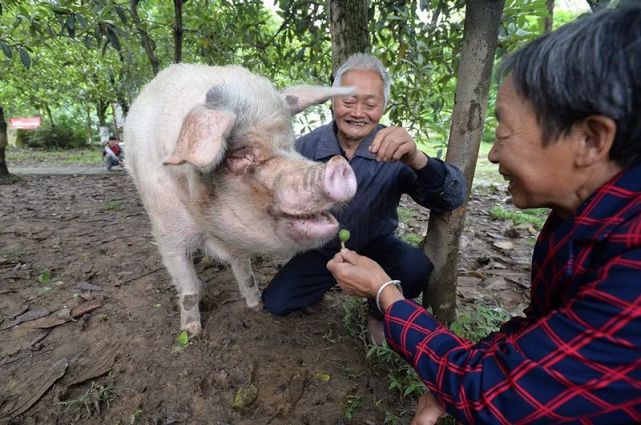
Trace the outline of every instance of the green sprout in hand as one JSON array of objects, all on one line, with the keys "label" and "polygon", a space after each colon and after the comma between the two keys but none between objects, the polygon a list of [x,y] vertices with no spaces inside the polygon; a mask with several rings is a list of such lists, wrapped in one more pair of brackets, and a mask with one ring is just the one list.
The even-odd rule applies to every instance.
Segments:
[{"label": "green sprout in hand", "polygon": [[341,248],[343,249],[346,248],[344,243],[348,241],[350,237],[350,233],[349,230],[345,229],[341,229],[338,234],[339,239],[341,244]]}]

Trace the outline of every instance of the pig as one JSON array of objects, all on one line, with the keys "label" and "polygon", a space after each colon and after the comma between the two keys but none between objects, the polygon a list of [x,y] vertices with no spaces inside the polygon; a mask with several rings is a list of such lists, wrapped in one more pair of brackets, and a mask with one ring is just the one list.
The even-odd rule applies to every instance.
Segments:
[{"label": "pig", "polygon": [[202,332],[199,307],[201,284],[194,269],[191,255],[198,249],[230,265],[239,289],[250,309],[261,309],[261,297],[251,266],[251,256],[255,254],[290,255],[320,246],[337,235],[338,224],[331,212],[351,199],[356,191],[356,179],[348,162],[341,156],[333,157],[325,164],[309,161],[296,152],[293,146],[292,116],[306,108],[335,96],[352,94],[351,87],[293,86],[279,93],[267,79],[238,66],[212,66],[189,64],[174,64],[163,70],[143,88],[133,103],[126,118],[123,137],[127,148],[126,168],[134,181],[152,225],[152,230],[164,264],[177,290],[180,309],[180,328],[196,336]]}]

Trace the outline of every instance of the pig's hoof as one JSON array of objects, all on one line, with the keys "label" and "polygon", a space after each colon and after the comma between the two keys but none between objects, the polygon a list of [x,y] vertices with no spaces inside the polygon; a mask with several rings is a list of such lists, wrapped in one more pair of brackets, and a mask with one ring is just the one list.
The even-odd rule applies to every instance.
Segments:
[{"label": "pig's hoof", "polygon": [[183,330],[187,332],[192,336],[199,337],[202,333],[202,327],[200,323],[201,322],[195,321],[194,322],[190,322],[185,324],[181,326],[181,330]]},{"label": "pig's hoof", "polygon": [[252,310],[257,311],[261,311],[262,309],[262,305],[260,301],[260,299],[258,299],[254,301],[247,300],[247,307]]}]

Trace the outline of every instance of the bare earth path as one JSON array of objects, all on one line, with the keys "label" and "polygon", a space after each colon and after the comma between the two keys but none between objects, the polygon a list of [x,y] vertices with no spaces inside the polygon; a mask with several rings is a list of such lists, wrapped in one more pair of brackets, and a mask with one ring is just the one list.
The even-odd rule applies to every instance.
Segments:
[{"label": "bare earth path", "polygon": [[[204,288],[204,337],[182,349],[176,341],[179,321],[174,292],[151,236],[149,223],[130,179],[122,172],[65,175],[29,174],[16,184],[0,186],[0,424],[383,424],[387,413],[415,408],[389,389],[384,377],[369,367],[363,339],[350,337],[343,321],[346,297],[336,290],[327,296],[324,310],[317,315],[294,314],[283,319],[245,309],[229,268],[194,257]],[[528,267],[533,237],[527,229],[489,219],[488,211],[493,205],[504,202],[504,195],[486,187],[469,204],[468,226],[462,242],[459,287],[460,304],[489,303],[517,312],[523,309],[529,284]],[[407,200],[403,203],[413,216],[401,225],[400,234],[425,234],[427,214]],[[254,267],[259,284],[264,287],[285,259],[255,258]],[[400,423],[409,423],[410,413],[403,415]]]}]

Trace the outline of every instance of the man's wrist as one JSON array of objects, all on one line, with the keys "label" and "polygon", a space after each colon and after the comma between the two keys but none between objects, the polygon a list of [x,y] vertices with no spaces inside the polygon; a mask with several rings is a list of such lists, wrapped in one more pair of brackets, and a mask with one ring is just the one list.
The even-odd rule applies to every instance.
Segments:
[{"label": "man's wrist", "polygon": [[425,167],[429,161],[429,157],[423,152],[419,150],[417,150],[416,154],[413,160],[406,164],[409,166],[409,167],[416,171],[421,169]]}]

